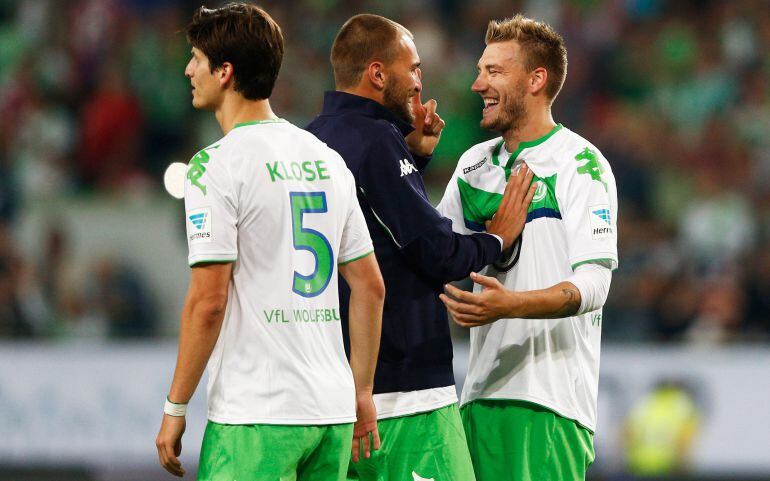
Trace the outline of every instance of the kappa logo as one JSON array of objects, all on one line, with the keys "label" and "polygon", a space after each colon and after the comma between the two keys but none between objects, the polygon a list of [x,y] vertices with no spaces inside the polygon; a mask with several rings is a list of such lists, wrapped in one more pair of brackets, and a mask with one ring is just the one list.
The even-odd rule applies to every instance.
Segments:
[{"label": "kappa logo", "polygon": [[592,180],[600,182],[607,192],[608,188],[607,182],[602,177],[605,172],[605,170],[598,158],[596,152],[586,147],[586,148],[575,156],[575,160],[579,162],[584,160],[588,161],[581,166],[577,167],[578,174],[582,174],[589,175]]},{"label": "kappa logo", "polygon": [[487,157],[484,157],[481,161],[469,167],[464,168],[463,170],[463,174],[465,175],[475,170],[476,170],[482,166],[487,162]]},{"label": "kappa logo", "polygon": [[405,177],[403,176],[409,175],[415,172],[417,172],[417,168],[411,163],[410,163],[408,159],[404,158],[405,159],[400,160],[400,169],[401,173],[400,177]]},{"label": "kappa logo", "polygon": [[413,480],[414,481],[435,481],[435,479],[433,478],[424,478],[419,475],[414,471],[412,472]]},{"label": "kappa logo", "polygon": [[187,173],[187,178],[191,183],[194,186],[201,190],[204,196],[207,195],[207,186],[201,183],[201,177],[206,173],[206,166],[209,162],[211,156],[205,151],[216,149],[220,146],[216,145],[202,150],[199,152],[191,159]]}]

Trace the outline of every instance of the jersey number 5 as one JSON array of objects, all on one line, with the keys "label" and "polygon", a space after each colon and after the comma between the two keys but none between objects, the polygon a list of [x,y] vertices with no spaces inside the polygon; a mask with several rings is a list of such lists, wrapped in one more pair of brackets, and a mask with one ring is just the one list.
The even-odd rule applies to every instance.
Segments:
[{"label": "jersey number 5", "polygon": [[306,250],[313,254],[315,261],[315,270],[309,275],[303,275],[295,270],[293,280],[293,292],[304,297],[314,297],[319,295],[327,288],[333,272],[333,250],[328,240],[322,233],[310,228],[303,227],[303,218],[304,214],[324,213],[328,212],[325,192],[290,192],[290,203],[292,215],[292,223],[293,243],[295,250]]}]

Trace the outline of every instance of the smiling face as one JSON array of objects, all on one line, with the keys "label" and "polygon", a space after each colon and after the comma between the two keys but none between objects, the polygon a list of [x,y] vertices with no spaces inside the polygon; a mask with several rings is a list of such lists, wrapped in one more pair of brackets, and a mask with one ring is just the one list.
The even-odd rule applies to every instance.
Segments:
[{"label": "smiling face", "polygon": [[223,96],[223,91],[219,76],[220,69],[216,69],[212,72],[210,66],[209,59],[200,49],[193,47],[191,51],[192,56],[185,69],[185,74],[190,80],[192,88],[192,104],[196,109],[211,110],[215,110],[220,103]]},{"label": "smiling face", "polygon": [[414,113],[412,107],[412,98],[421,91],[420,61],[413,40],[404,34],[400,39],[398,47],[399,52],[394,61],[387,65],[385,70],[386,76],[383,92],[383,105],[409,124],[414,121]]},{"label": "smiling face", "polygon": [[526,99],[528,92],[527,82],[528,74],[524,66],[523,53],[517,41],[492,42],[487,46],[478,63],[478,75],[471,88],[475,92],[481,96],[484,102],[482,117],[480,124],[482,128],[502,132],[520,128],[527,116],[528,109]]}]

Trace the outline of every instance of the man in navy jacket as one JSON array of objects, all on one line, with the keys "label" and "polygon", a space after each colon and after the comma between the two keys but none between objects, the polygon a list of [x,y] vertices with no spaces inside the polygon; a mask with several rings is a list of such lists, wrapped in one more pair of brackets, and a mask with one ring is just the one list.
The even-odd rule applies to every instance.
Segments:
[{"label": "man in navy jacket", "polygon": [[[306,128],[340,154],[354,175],[360,204],[367,222],[386,287],[380,352],[373,389],[383,447],[370,458],[350,466],[349,479],[411,480],[415,479],[470,480],[474,477],[457,408],[452,362],[453,355],[446,311],[438,296],[446,282],[464,278],[499,259],[503,250],[511,246],[521,232],[532,193],[530,174],[512,175],[503,201],[486,234],[461,235],[453,233],[450,220],[442,217],[429,202],[421,176],[437,143],[445,123],[436,113],[436,101],[420,102],[421,80],[418,57],[411,33],[399,24],[379,16],[364,14],[349,19],[336,36],[331,55],[337,91],[325,93],[323,112]],[[340,289],[343,329],[347,329],[347,306],[350,292],[341,280]]]}]

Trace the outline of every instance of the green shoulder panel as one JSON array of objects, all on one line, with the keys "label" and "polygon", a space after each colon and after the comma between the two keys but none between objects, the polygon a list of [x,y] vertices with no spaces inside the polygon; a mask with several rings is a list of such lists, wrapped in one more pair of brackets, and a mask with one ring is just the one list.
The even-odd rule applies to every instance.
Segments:
[{"label": "green shoulder panel", "polygon": [[494,214],[498,209],[503,196],[501,194],[490,192],[471,186],[468,182],[458,176],[457,180],[465,223],[468,228],[475,231],[480,231],[484,230],[485,221],[491,219]]}]

